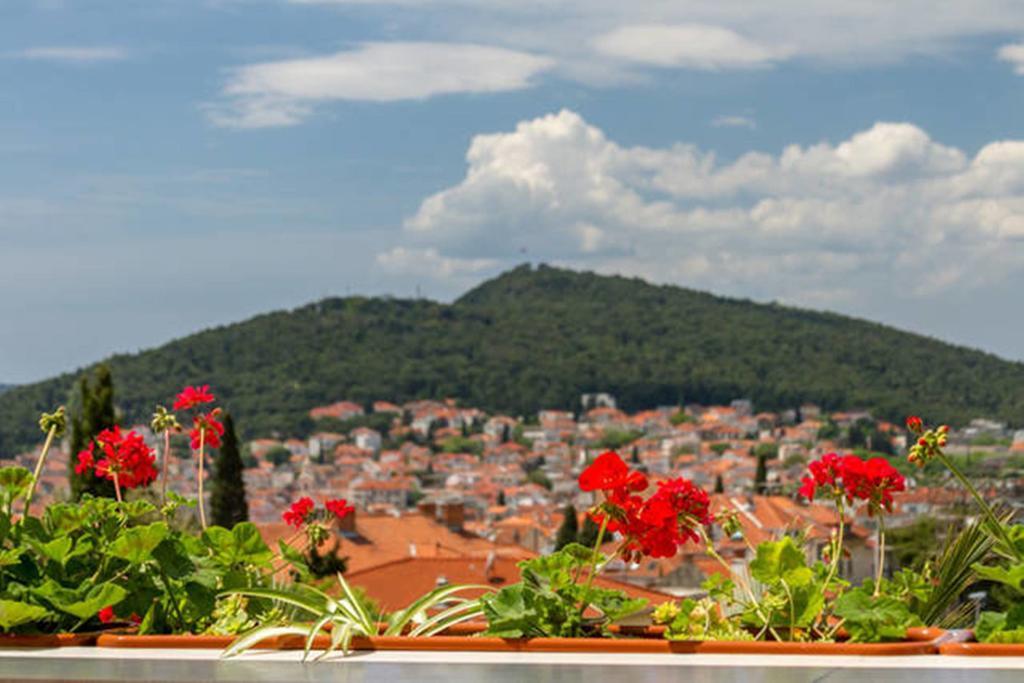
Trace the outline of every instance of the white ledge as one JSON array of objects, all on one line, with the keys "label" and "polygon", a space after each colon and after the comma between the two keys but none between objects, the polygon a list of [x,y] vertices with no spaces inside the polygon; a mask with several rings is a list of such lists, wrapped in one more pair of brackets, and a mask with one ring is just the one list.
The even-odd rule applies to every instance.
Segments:
[{"label": "white ledge", "polygon": [[[773,669],[855,669],[1006,670],[1024,670],[1024,657],[910,656],[836,656],[802,655],[557,653],[389,651],[358,651],[346,657],[338,653],[318,663],[305,663],[306,667],[327,667],[348,664],[446,665],[525,665],[599,667],[700,667]],[[0,648],[0,665],[6,660],[88,661],[105,660],[128,662],[183,662],[234,664],[267,662],[302,664],[302,653],[298,651],[255,651],[229,659],[223,659],[219,650],[161,649],[129,649],[93,647],[76,648],[69,647],[48,649]]]}]

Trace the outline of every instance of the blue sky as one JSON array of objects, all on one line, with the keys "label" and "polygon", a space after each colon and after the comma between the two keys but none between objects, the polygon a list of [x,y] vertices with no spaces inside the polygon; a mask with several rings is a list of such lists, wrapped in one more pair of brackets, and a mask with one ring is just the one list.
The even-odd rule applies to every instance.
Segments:
[{"label": "blue sky", "polygon": [[1024,360],[1024,326],[1018,295],[1024,285],[1024,4],[1005,0],[964,2],[784,0],[759,7],[740,1],[478,0],[5,0],[0,15],[0,382],[30,382],[117,352],[149,347],[196,330],[329,295],[356,293],[449,298],[524,259],[642,277],[743,297],[841,311]]}]

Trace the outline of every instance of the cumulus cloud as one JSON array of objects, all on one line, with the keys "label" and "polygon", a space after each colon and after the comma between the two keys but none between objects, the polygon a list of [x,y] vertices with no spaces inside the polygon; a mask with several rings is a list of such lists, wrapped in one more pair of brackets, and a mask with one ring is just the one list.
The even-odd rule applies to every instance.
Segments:
[{"label": "cumulus cloud", "polygon": [[25,49],[15,54],[20,58],[29,60],[54,62],[69,64],[93,64],[103,62],[119,61],[128,58],[128,53],[124,48],[109,46],[39,46]]},{"label": "cumulus cloud", "polygon": [[752,152],[724,164],[712,153],[683,143],[664,148],[622,147],[574,112],[564,111],[519,123],[513,131],[475,136],[467,153],[467,174],[461,182],[425,199],[404,225],[410,243],[453,271],[457,264],[514,263],[521,248],[545,260],[687,284],[720,291],[776,297],[811,305],[862,301],[871,297],[933,295],[957,287],[975,287],[1024,271],[1024,141],[997,141],[972,155],[936,141],[914,124],[880,122],[839,142],[787,147],[776,155]]},{"label": "cumulus cloud", "polygon": [[325,56],[250,64],[235,70],[223,90],[223,101],[207,106],[209,118],[217,125],[251,128],[293,125],[308,117],[319,103],[341,100],[355,100],[381,102],[423,99],[440,95],[463,93],[483,93],[518,90],[530,86],[531,79],[552,66],[550,59],[519,51],[473,44],[454,44],[419,42],[366,43],[357,48]]},{"label": "cumulus cloud", "polygon": [[1024,75],[1024,43],[1010,44],[1003,46],[998,50],[997,55],[1000,60],[1010,63],[1013,67],[1015,72],[1020,75]]}]

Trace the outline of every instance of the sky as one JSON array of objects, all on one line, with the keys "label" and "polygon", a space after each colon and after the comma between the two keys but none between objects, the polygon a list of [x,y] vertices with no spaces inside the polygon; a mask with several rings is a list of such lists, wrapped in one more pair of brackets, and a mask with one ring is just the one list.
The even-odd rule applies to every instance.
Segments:
[{"label": "sky", "polygon": [[837,311],[1024,360],[1024,3],[1014,0],[632,0],[3,0],[0,9],[0,383],[34,381],[118,353],[152,347],[195,331],[329,296],[357,294],[452,299],[476,284],[524,261],[628,275],[739,297]]}]

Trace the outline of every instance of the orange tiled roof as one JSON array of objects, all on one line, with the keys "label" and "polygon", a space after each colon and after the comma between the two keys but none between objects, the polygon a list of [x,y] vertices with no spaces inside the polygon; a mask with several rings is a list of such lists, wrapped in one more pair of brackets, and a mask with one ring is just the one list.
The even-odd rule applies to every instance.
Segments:
[{"label": "orange tiled roof", "polygon": [[[346,579],[353,585],[363,588],[368,595],[387,609],[401,608],[445,581],[450,584],[468,584],[489,585],[497,589],[516,582],[520,579],[519,561],[532,556],[528,551],[497,554],[491,560],[487,554],[464,557],[408,557],[354,572],[346,572]],[[646,598],[654,605],[672,599],[670,595],[597,576],[594,582],[596,586],[623,590],[631,596]],[[474,597],[484,593],[483,589],[465,592],[466,597]]]},{"label": "orange tiled roof", "polygon": [[[418,557],[457,557],[488,552],[496,547],[491,542],[473,534],[453,532],[445,525],[418,513],[401,515],[385,515],[357,514],[355,525],[356,532],[355,537],[342,537],[340,554],[348,558],[348,571],[354,571],[408,557],[413,553]],[[275,548],[279,539],[290,539],[295,530],[280,522],[259,525],[261,533],[268,544]],[[300,539],[295,542],[296,547],[300,547],[304,540]]]}]

